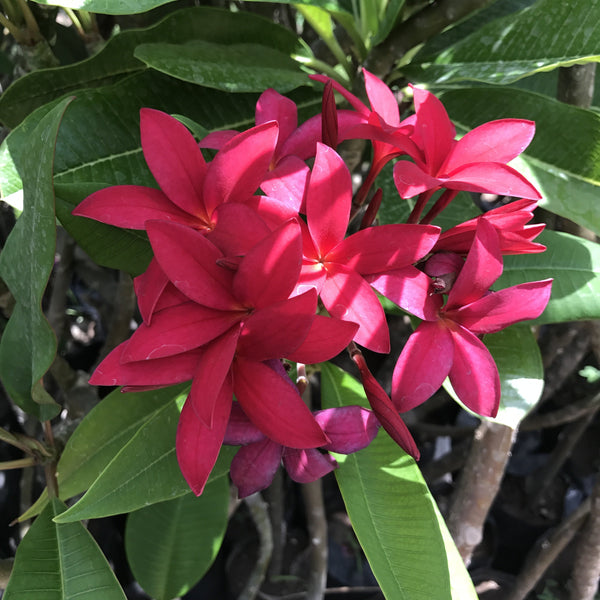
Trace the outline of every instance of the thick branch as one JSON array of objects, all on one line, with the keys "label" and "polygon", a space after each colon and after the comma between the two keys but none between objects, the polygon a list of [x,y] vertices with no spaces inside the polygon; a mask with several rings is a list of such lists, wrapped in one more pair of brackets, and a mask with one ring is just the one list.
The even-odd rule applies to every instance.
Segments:
[{"label": "thick branch", "polygon": [[474,550],[482,539],[485,520],[498,491],[510,454],[516,431],[509,427],[498,423],[483,421],[476,432],[468,460],[459,479],[457,488],[453,496],[448,519],[448,528],[466,565],[468,565]]},{"label": "thick branch", "polygon": [[404,55],[407,51],[444,30],[448,26],[461,20],[473,12],[492,4],[496,0],[440,0],[428,6],[397,26],[383,43],[375,48],[365,63],[365,67],[379,77],[384,77],[393,69],[394,63]]}]

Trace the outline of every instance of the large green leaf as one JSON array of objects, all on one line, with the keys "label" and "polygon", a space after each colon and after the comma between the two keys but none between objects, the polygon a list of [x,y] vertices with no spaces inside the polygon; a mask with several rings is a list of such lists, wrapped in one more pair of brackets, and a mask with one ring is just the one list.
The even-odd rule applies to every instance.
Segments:
[{"label": "large green leaf", "polygon": [[75,598],[82,600],[125,600],[125,596],[104,556],[94,540],[81,523],[55,524],[52,519],[63,512],[66,507],[61,501],[55,498],[47,506],[28,531],[17,550],[13,572],[3,596],[4,600],[71,600]]},{"label": "large green leaf", "polygon": [[24,211],[10,235],[0,256],[0,275],[15,297],[16,306],[0,340],[0,377],[9,395],[22,409],[44,420],[54,417],[60,409],[43,389],[39,382],[50,366],[56,354],[56,337],[42,310],[42,299],[55,259],[56,232],[52,175],[54,151],[59,123],[70,100],[66,99],[45,116],[33,129],[27,132],[26,140],[14,157],[17,172],[28,175],[24,180]]},{"label": "large green leaf", "polygon": [[118,15],[121,14],[132,14],[144,12],[165,4],[175,1],[176,0],[61,0],[57,1],[51,0],[33,0],[41,5],[59,6],[67,8],[84,10],[97,13]]},{"label": "large green leaf", "polygon": [[[89,412],[70,437],[57,464],[57,477],[60,499],[66,500],[87,490],[122,448],[148,420],[168,404],[186,398],[188,383],[167,388],[145,392],[130,392],[124,395],[119,388],[113,391]],[[39,499],[19,520],[24,520],[38,514],[49,499],[45,489]]]},{"label": "large green leaf", "polygon": [[143,508],[129,515],[125,531],[125,547],[129,564],[136,579],[148,594],[156,600],[167,600],[182,596],[199,581],[215,559],[221,545],[227,527],[229,499],[229,481],[223,477],[208,484],[200,498],[190,492],[178,498]]},{"label": "large green leaf", "polygon": [[587,227],[600,234],[600,120],[600,115],[593,111],[577,108],[538,94],[523,90],[481,87],[445,91],[441,96],[450,116],[454,121],[468,129],[490,120],[502,118],[526,118],[536,122],[536,135],[524,154],[512,164],[538,187],[543,197],[540,205],[549,210]]},{"label": "large green leaf", "polygon": [[546,310],[534,323],[549,323],[583,319],[593,319],[600,318],[600,245],[565,233],[545,231],[537,239],[548,247],[542,254],[510,256],[504,257],[504,271],[494,288],[499,289],[525,282],[554,278],[551,297]]},{"label": "large green leaf", "polygon": [[275,49],[260,44],[221,44],[198,40],[182,44],[153,43],[139,45],[135,51],[135,56],[152,68],[188,82],[229,92],[261,92],[270,87],[282,93],[308,83],[306,76],[299,68],[299,64],[287,55]]},{"label": "large green leaf", "polygon": [[[175,498],[187,493],[190,489],[180,471],[176,456],[175,443],[177,425],[180,414],[176,403],[169,403],[155,411],[138,430],[100,474],[82,498],[60,517],[60,522],[67,522],[129,512],[154,503]],[[225,476],[228,472],[230,462],[236,449],[230,447],[224,447],[212,472],[209,481]]]},{"label": "large green leaf", "polygon": [[499,412],[495,420],[514,429],[540,399],[544,385],[544,371],[539,347],[530,326],[523,324],[518,324],[494,334],[485,336],[484,340],[494,359],[498,368],[501,384],[501,396]]},{"label": "large green leaf", "polygon": [[404,69],[407,75],[424,82],[443,84],[465,80],[474,80],[490,83],[505,84],[534,73],[571,65],[600,60],[600,0],[540,0],[531,7],[491,22],[434,56],[419,56],[419,64],[415,62]]},{"label": "large green leaf", "polygon": [[[435,503],[413,459],[407,455],[382,431],[368,448],[348,456],[336,455],[339,465],[336,475],[353,527],[385,596],[390,600],[446,600],[467,600],[476,599],[471,582],[463,565],[450,550],[452,543],[448,536],[443,536]],[[324,406],[331,407],[355,404],[368,405],[361,386],[352,376],[329,364],[323,364],[322,369],[322,397]],[[448,552],[454,557],[449,563]]]},{"label": "large green leaf", "polygon": [[159,23],[148,28],[124,31],[113,37],[99,53],[88,59],[72,65],[35,71],[13,83],[0,97],[0,118],[8,127],[14,127],[35,109],[63,95],[84,88],[104,86],[146,69],[146,65],[133,56],[138,45],[156,42],[163,44],[182,44],[196,39],[219,44],[260,44],[279,51],[286,55],[304,53],[294,33],[259,16],[246,12],[234,13],[224,10],[206,7],[197,7],[178,11],[168,16]]}]

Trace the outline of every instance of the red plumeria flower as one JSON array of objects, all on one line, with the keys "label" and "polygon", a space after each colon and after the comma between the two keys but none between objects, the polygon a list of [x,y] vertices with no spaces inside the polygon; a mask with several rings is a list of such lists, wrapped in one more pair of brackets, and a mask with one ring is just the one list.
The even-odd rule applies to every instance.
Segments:
[{"label": "red plumeria flower", "polygon": [[542,252],[546,249],[544,245],[533,241],[541,232],[546,224],[527,224],[531,219],[537,204],[536,200],[520,199],[491,210],[475,218],[460,224],[442,233],[434,248],[434,252],[443,251],[454,252],[460,254],[467,254],[472,244],[479,221],[486,220],[494,226],[499,238],[501,253],[504,255],[537,253]]},{"label": "red plumeria flower", "polygon": [[392,400],[399,411],[407,411],[424,402],[440,387],[447,376],[462,403],[478,415],[494,417],[497,413],[500,397],[500,384],[497,368],[491,355],[478,336],[496,332],[517,322],[538,317],[547,305],[550,296],[552,279],[525,283],[491,293],[488,288],[501,276],[503,266],[498,236],[494,227],[485,219],[478,223],[475,237],[468,255],[449,292],[445,306],[442,294],[429,294],[428,306],[420,314],[424,319],[411,336],[402,351],[395,368],[392,380]]},{"label": "red plumeria flower", "polygon": [[[73,211],[73,215],[88,217],[107,224],[130,229],[143,230],[147,220],[164,220],[189,226],[211,236],[216,244],[235,241],[238,247],[227,247],[227,253],[238,254],[240,245],[246,248],[256,243],[257,232],[263,234],[266,227],[254,209],[243,205],[257,190],[271,162],[277,140],[278,126],[275,122],[266,123],[231,137],[211,163],[207,165],[194,138],[184,125],[169,115],[154,109],[143,108],[140,112],[141,143],[145,159],[153,176],[159,185],[159,189],[135,185],[121,185],[108,187],[90,195]],[[148,273],[140,276],[136,282],[140,310],[145,321],[149,323],[158,300],[169,282],[154,260]],[[246,226],[236,228],[235,235],[230,233],[240,221]]]},{"label": "red plumeria flower", "polygon": [[147,221],[146,228],[159,265],[186,301],[174,304],[156,313],[150,325],[142,324],[129,340],[117,347],[97,368],[89,382],[99,385],[123,385],[130,389],[158,387],[192,379],[192,387],[183,409],[177,436],[177,454],[183,474],[196,494],[201,493],[220,449],[234,394],[253,423],[269,438],[290,447],[307,448],[322,446],[327,440],[297,391],[266,361],[295,356],[317,361],[330,359],[346,346],[356,332],[357,325],[326,318],[316,321],[317,294],[314,290],[289,298],[296,284],[301,265],[301,232],[296,220],[286,223],[270,234],[238,261],[232,262],[201,233],[184,225],[162,221]]},{"label": "red plumeria flower", "polygon": [[313,413],[315,418],[331,442],[321,447],[326,453],[313,448],[301,449],[283,446],[268,438],[248,419],[239,405],[234,403],[224,440],[225,444],[242,446],[232,461],[230,474],[233,482],[238,489],[238,496],[242,498],[268,487],[282,462],[291,479],[299,483],[305,483],[317,480],[336,468],[338,463],[326,451],[349,454],[367,447],[377,434],[379,423],[372,412],[358,406],[350,406],[321,410]]},{"label": "red plumeria flower", "polygon": [[379,226],[362,230],[344,239],[348,224],[352,199],[351,176],[341,157],[330,147],[319,144],[315,161],[306,194],[306,209],[307,223],[303,228],[303,265],[298,284],[299,291],[315,286],[324,305],[332,316],[359,324],[359,329],[354,339],[360,344],[374,351],[385,353],[390,351],[389,334],[384,312],[376,295],[365,278],[369,275],[409,266],[427,254],[437,239],[439,232],[438,227],[404,224]]},{"label": "red plumeria flower", "polygon": [[529,144],[535,132],[535,124],[531,121],[519,119],[502,119],[486,123],[470,131],[459,140],[455,140],[455,129],[439,99],[426,90],[413,87],[416,116],[412,138],[423,151],[424,160],[418,155],[412,155],[416,163],[401,160],[394,167],[394,180],[401,198],[409,198],[424,192],[432,192],[441,188],[499,194],[540,200],[540,194],[531,183],[514,169],[506,164],[520,154]]}]

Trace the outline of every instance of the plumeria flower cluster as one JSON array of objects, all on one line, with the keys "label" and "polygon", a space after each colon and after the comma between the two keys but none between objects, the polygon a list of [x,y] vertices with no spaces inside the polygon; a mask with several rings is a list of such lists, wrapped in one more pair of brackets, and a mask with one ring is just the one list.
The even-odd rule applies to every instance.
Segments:
[{"label": "plumeria flower cluster", "polygon": [[[375,76],[364,70],[368,106],[327,77],[313,76],[325,85],[323,112],[298,126],[296,104],[271,89],[262,94],[256,107],[256,125],[248,130],[214,132],[198,143],[182,123],[160,111],[142,108],[140,122],[143,154],[158,187],[119,185],[100,190],[83,201],[73,213],[121,227],[146,231],[155,256],[144,273],[134,280],[142,322],[130,338],[113,350],[92,375],[91,384],[123,386],[123,390],[149,390],[191,380],[191,388],[180,415],[176,443],[179,465],[193,492],[201,494],[223,444],[240,445],[231,467],[231,477],[242,497],[268,486],[281,462],[296,482],[313,481],[337,466],[329,451],[351,453],[368,446],[381,426],[407,452],[418,459],[418,450],[400,415],[428,399],[448,376],[461,402],[480,415],[495,417],[501,394],[497,369],[480,336],[540,315],[549,300],[551,280],[523,284],[495,292],[490,289],[502,272],[502,255],[544,251],[544,246],[533,241],[543,226],[528,224],[539,195],[536,189],[507,163],[524,150],[533,137],[534,123],[508,118],[484,124],[459,140],[442,104],[432,93],[413,87],[415,114],[402,121],[393,92]],[[372,410],[355,406],[311,412],[285,367],[328,361],[346,348],[356,365]],[[391,352],[389,331],[377,291],[422,321],[401,353],[394,371],[390,397],[373,376],[359,347],[382,353]],[[398,199],[418,196],[407,224],[373,225],[382,192],[374,193],[359,228],[348,229],[385,163],[401,156],[393,168]],[[444,231],[430,223],[460,190],[520,196],[520,200]],[[360,138],[373,142],[373,163],[362,187],[353,199],[351,174],[336,149],[339,141]],[[340,92],[352,109],[336,110],[332,90]],[[437,190],[443,190],[426,216],[421,212]],[[200,148],[216,149],[215,157],[207,163]]]}]

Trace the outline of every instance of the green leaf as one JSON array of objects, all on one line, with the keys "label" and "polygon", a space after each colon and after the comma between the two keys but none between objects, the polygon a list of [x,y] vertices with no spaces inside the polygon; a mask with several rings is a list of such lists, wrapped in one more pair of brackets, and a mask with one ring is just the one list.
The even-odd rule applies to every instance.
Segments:
[{"label": "green leaf", "polygon": [[270,87],[283,93],[308,83],[306,76],[300,69],[298,63],[282,52],[260,44],[221,44],[198,40],[182,44],[172,44],[162,43],[142,44],[135,49],[135,56],[150,67],[173,77],[195,84],[229,92],[261,92]]},{"label": "green leaf", "polygon": [[[180,471],[176,456],[175,443],[176,431],[180,413],[175,403],[170,403],[155,411],[100,474],[82,498],[59,518],[61,523],[90,518],[95,518],[128,512],[162,501],[175,498],[187,493],[190,489]],[[208,481],[213,481],[227,474],[235,448],[224,447]]]},{"label": "green leaf", "polygon": [[[451,576],[456,582],[453,586],[465,591],[461,599],[476,598],[463,565],[453,560],[453,571],[450,573],[445,543],[452,543],[444,539],[438,519],[435,503],[413,459],[407,455],[384,433],[380,433],[368,448],[347,456],[335,455],[340,466],[335,473],[355,532],[386,598],[401,600],[442,600],[451,598]],[[365,395],[359,382],[338,368],[327,363],[322,366],[322,398],[324,406],[331,407],[357,404],[367,406]]]},{"label": "green leaf", "polygon": [[519,323],[497,333],[485,336],[484,341],[491,353],[498,368],[501,385],[501,396],[499,412],[494,421],[501,423],[515,429],[521,421],[540,399],[544,385],[544,371],[539,347],[530,326]]},{"label": "green leaf", "polygon": [[173,0],[61,0],[57,1],[49,0],[33,0],[39,4],[50,6],[59,6],[67,8],[84,10],[97,13],[118,15],[123,14],[132,14],[144,12],[160,6],[175,1]]},{"label": "green leaf", "polygon": [[[129,392],[124,394],[119,388],[110,393],[86,415],[69,439],[61,455],[57,465],[57,477],[60,499],[66,500],[87,490],[105,468],[145,423],[168,404],[186,397],[189,384],[181,384],[176,386],[145,392]],[[47,489],[31,508],[18,519],[22,521],[37,515],[48,502]]]},{"label": "green leaf", "polygon": [[[0,118],[8,127],[14,127],[35,109],[65,94],[84,88],[105,86],[116,83],[124,78],[146,70],[146,65],[134,56],[135,48],[142,44],[154,42],[180,44],[194,40],[201,40],[221,44],[252,43],[270,47],[287,55],[304,53],[296,35],[292,32],[261,17],[247,12],[233,13],[227,10],[205,7],[197,7],[176,11],[152,27],[124,31],[109,40],[99,53],[88,59],[72,65],[35,71],[16,81],[0,96]],[[148,104],[154,106],[149,99]]]},{"label": "green leaf", "polygon": [[229,500],[229,481],[223,477],[206,485],[203,495],[197,497],[190,492],[178,498],[143,508],[129,515],[125,531],[125,548],[129,564],[136,579],[147,593],[156,600],[167,600],[182,596],[199,581],[211,565],[220,549],[227,525]]},{"label": "green leaf", "polygon": [[3,596],[4,600],[69,600],[76,598],[83,600],[125,600],[125,596],[106,559],[89,533],[80,523],[55,524],[52,519],[63,512],[66,507],[61,501],[55,498],[47,506],[28,531],[17,550],[13,572]]},{"label": "green leaf", "polygon": [[420,65],[415,63],[405,68],[405,73],[409,76],[428,83],[447,83],[468,80],[499,84],[507,84],[537,72],[550,70],[558,67],[600,61],[600,2],[596,0],[540,0],[532,6],[511,15],[492,21],[435,56],[419,58]]},{"label": "green leaf", "polygon": [[540,203],[544,208],[587,227],[600,234],[600,179],[600,115],[592,111],[571,106],[541,95],[523,90],[481,87],[447,91],[440,95],[451,118],[467,130],[488,121],[501,118],[523,118],[536,121],[536,135],[524,154],[511,164],[532,181],[544,196]]},{"label": "green leaf", "polygon": [[55,146],[59,124],[71,99],[66,99],[48,113],[26,137],[27,145],[20,148],[14,157],[17,171],[27,174],[23,193],[24,201],[24,211],[10,235],[0,256],[0,275],[15,297],[16,306],[0,340],[0,377],[10,397],[24,410],[43,420],[51,419],[60,409],[48,394],[43,393],[39,382],[50,366],[55,357],[57,344],[55,335],[42,310],[42,298],[55,260],[56,233],[52,171]]},{"label": "green leaf", "polygon": [[493,288],[499,289],[525,282],[554,278],[551,297],[546,310],[534,323],[540,324],[585,319],[600,318],[600,245],[569,234],[550,231],[545,231],[535,240],[546,245],[548,250],[540,254],[511,256],[504,257],[504,272]]}]

